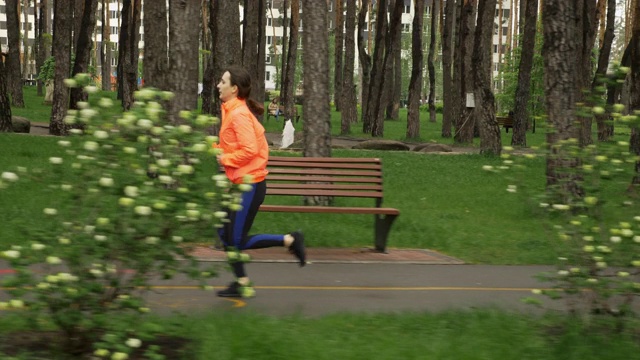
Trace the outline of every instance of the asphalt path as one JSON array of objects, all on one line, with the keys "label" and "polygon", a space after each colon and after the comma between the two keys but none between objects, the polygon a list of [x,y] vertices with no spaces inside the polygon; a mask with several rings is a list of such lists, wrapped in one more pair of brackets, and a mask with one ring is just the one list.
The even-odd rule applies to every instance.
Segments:
[{"label": "asphalt path", "polygon": [[[152,291],[145,295],[150,308],[156,313],[165,314],[176,312],[190,314],[213,311],[251,311],[272,315],[289,315],[316,316],[346,312],[379,312],[424,311],[437,312],[451,309],[498,308],[523,312],[538,312],[538,308],[523,302],[523,298],[534,296],[531,290],[550,287],[535,279],[535,275],[547,271],[553,271],[553,267],[545,266],[436,265],[425,265],[382,263],[363,264],[345,263],[312,263],[301,269],[293,263],[249,263],[247,269],[256,291],[256,297],[247,299],[218,298],[214,292],[224,287],[234,278],[220,262],[220,275],[209,282],[214,291],[207,291],[199,288],[196,283],[183,277],[178,277],[171,280],[154,280]],[[562,301],[551,302],[540,297],[544,302],[544,310],[564,310]],[[0,278],[11,275],[6,263],[0,262]],[[0,289],[0,301],[5,301],[9,298],[4,289]]]}]

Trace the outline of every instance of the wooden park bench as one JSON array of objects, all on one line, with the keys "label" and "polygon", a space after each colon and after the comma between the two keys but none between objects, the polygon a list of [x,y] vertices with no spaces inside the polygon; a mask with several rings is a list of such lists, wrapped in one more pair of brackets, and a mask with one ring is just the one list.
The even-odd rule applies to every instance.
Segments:
[{"label": "wooden park bench", "polygon": [[[276,115],[276,109],[278,109],[278,106],[274,106],[273,104],[270,104],[267,109],[267,120],[266,118],[267,122],[271,116],[275,117]],[[299,121],[299,117],[297,108],[298,107],[294,106],[293,117],[294,118],[296,123]],[[279,117],[280,117],[284,118],[285,114],[285,109],[284,105],[279,105],[280,113]]]},{"label": "wooden park bench", "polygon": [[298,205],[280,204],[262,204],[259,211],[273,212],[306,213],[357,214],[374,215],[374,245],[376,251],[385,252],[390,229],[400,210],[393,208],[382,207],[383,197],[383,179],[381,158],[341,158],[319,157],[285,157],[271,156],[268,163],[267,190],[267,199],[272,199],[276,196],[313,197],[324,197],[369,198],[374,200],[372,206],[325,206],[303,205],[301,200]]},{"label": "wooden park bench", "polygon": [[[503,127],[506,131],[508,133],[510,128],[513,128],[513,116],[496,116],[496,118],[498,122],[499,127]],[[535,133],[536,129],[536,120],[534,116],[529,122],[527,125],[527,129],[528,131],[531,127],[532,129],[532,133]]]},{"label": "wooden park bench", "polygon": [[513,117],[511,116],[496,116],[496,118],[498,122],[499,127],[503,127],[506,131],[508,133],[510,128],[513,128]]}]

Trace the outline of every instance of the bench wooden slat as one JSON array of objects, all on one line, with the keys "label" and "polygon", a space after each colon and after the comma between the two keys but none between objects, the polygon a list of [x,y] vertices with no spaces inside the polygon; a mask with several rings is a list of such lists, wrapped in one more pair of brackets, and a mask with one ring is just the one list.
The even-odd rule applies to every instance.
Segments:
[{"label": "bench wooden slat", "polygon": [[264,204],[260,206],[260,211],[273,212],[288,212],[311,213],[337,213],[352,214],[395,215],[395,216],[399,215],[399,210],[394,208],[364,207],[334,207],[312,206],[299,206],[277,205]]},{"label": "bench wooden slat", "polygon": [[378,191],[382,191],[382,185],[372,185],[350,184],[341,184],[323,183],[320,182],[316,183],[269,183],[267,188],[274,189],[311,189],[334,190],[363,190]]},{"label": "bench wooden slat", "polygon": [[382,198],[384,193],[380,192],[351,191],[341,190],[323,190],[301,189],[283,189],[271,188],[267,187],[267,195],[276,195],[299,196],[316,196],[339,197],[351,197],[374,198]]},{"label": "bench wooden slat", "polygon": [[275,160],[269,160],[269,166],[274,168],[277,167],[285,167],[308,168],[322,168],[345,169],[364,169],[377,170],[381,169],[381,164],[369,164],[347,163],[337,163],[309,162],[292,162]]},{"label": "bench wooden slat", "polygon": [[348,176],[360,176],[381,177],[382,175],[381,171],[364,171],[358,172],[339,170],[317,169],[304,169],[272,168],[266,168],[270,173],[279,174],[287,174],[310,175],[325,175]]},{"label": "bench wooden slat", "polygon": [[381,159],[377,158],[336,158],[314,157],[298,157],[276,156],[270,156],[269,159],[270,162],[275,161],[298,162],[302,163],[313,162],[339,163],[381,163]]},{"label": "bench wooden slat", "polygon": [[378,177],[359,177],[337,176],[324,176],[302,175],[280,175],[276,173],[270,173],[267,178],[269,181],[269,185],[270,187],[273,181],[306,182],[329,182],[334,183],[338,182],[345,183],[379,183],[380,185],[382,179]]}]

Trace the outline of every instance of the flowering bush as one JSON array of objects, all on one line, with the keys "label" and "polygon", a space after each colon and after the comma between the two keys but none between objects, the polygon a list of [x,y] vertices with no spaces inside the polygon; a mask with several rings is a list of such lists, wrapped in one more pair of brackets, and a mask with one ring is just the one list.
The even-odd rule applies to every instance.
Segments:
[{"label": "flowering bush", "polygon": [[[515,181],[506,190],[511,193],[520,193],[529,199],[537,199],[536,206],[543,211],[550,224],[550,236],[556,237],[566,252],[558,257],[557,272],[541,275],[540,279],[554,283],[553,289],[535,290],[535,294],[543,294],[555,299],[564,298],[572,311],[586,310],[590,313],[601,313],[618,315],[630,313],[633,299],[640,293],[640,210],[636,201],[638,186],[632,184],[640,157],[631,153],[629,141],[608,141],[581,147],[576,139],[569,139],[555,144],[538,154],[531,154],[524,156],[513,156],[510,148],[505,148],[503,166],[496,168],[487,165],[482,169],[494,172],[516,169],[527,165],[527,157],[545,156],[549,158],[560,154],[571,161],[557,162],[568,166],[556,168],[560,182],[546,188],[544,194],[529,194],[526,189],[516,186],[517,176],[509,175]],[[625,107],[619,104],[609,106],[603,105],[603,94],[595,93],[592,99],[592,107],[579,110],[580,116],[601,115],[608,111],[611,122],[618,129],[638,128],[640,121],[639,113],[623,114]],[[578,191],[573,191],[565,182],[577,180]],[[623,68],[617,68],[617,75],[624,76],[627,71]]]},{"label": "flowering bush", "polygon": [[[114,313],[143,314],[149,311],[139,290],[147,287],[153,274],[169,279],[180,271],[202,281],[216,274],[216,268],[205,269],[190,256],[188,242],[209,241],[214,234],[213,227],[224,221],[223,206],[238,207],[240,188],[231,185],[225,176],[217,171],[211,144],[218,139],[205,135],[204,129],[213,125],[218,119],[183,111],[181,125],[166,125],[161,101],[168,99],[172,94],[144,89],[136,93],[136,101],[131,110],[114,119],[106,115],[114,104],[107,98],[94,98],[91,103],[79,103],[79,111],[70,111],[65,120],[66,124],[82,123],[84,130],[72,129],[70,137],[58,140],[62,153],[50,156],[48,168],[8,170],[1,173],[0,191],[10,191],[14,182],[35,181],[52,193],[52,203],[43,204],[42,219],[35,219],[33,228],[10,249],[0,249],[0,257],[8,260],[16,272],[4,285],[12,288],[12,301],[0,303],[1,308],[24,308],[37,324],[42,321],[55,324],[65,336],[67,352],[74,352],[89,344],[96,344],[94,356],[125,359],[127,354],[140,345],[135,334],[137,320],[121,329],[122,323],[113,321]],[[85,91],[96,92],[95,87],[86,86],[89,77],[82,75],[67,81],[67,86],[85,86]]]}]

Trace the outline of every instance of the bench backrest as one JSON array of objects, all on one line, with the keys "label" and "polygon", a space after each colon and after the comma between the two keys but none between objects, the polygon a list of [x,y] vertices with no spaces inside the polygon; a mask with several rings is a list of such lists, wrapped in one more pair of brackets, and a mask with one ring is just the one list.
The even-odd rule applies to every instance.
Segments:
[{"label": "bench backrest", "polygon": [[383,198],[383,186],[382,163],[380,158],[336,158],[314,157],[288,157],[270,156],[268,164],[268,195],[288,195],[311,196],[346,197],[374,198],[377,207],[381,206]]}]

